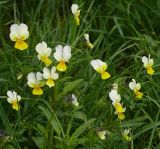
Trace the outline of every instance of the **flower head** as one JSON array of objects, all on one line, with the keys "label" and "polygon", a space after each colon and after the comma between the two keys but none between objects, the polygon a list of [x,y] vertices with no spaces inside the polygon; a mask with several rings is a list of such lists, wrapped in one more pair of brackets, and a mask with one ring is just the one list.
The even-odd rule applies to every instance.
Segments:
[{"label": "flower head", "polygon": [[40,72],[34,73],[32,72],[28,74],[28,82],[27,83],[29,87],[33,88],[33,92],[32,90],[33,95],[42,95],[43,93],[43,91],[41,87],[42,87],[46,84],[42,81],[43,79],[42,74]]},{"label": "flower head", "polygon": [[134,91],[135,94],[137,98],[141,99],[143,95],[144,94],[139,91],[141,88],[141,87],[140,83],[136,83],[135,79],[132,79],[132,82],[129,83],[129,88]]},{"label": "flower head", "polygon": [[38,59],[45,63],[46,66],[48,67],[52,62],[49,58],[49,57],[51,54],[52,49],[48,47],[47,46],[46,42],[43,41],[42,43],[38,43],[36,46],[36,48],[35,48],[38,54]]},{"label": "flower head", "polygon": [[125,129],[122,135],[125,140],[127,141],[131,141],[132,137],[128,135],[131,133],[130,130],[131,129]]},{"label": "flower head", "polygon": [[91,43],[89,38],[89,34],[84,34],[84,37],[86,41],[86,45],[90,48],[92,49],[94,47],[92,43]]},{"label": "flower head", "polygon": [[105,80],[106,79],[110,78],[112,76],[106,71],[107,67],[107,64],[106,63],[101,61],[100,59],[95,59],[97,60],[93,60],[92,59],[91,64],[93,68],[94,69],[99,73],[101,74],[101,78]]},{"label": "flower head", "polygon": [[22,23],[19,25],[20,24],[15,24],[11,25],[10,30],[10,35],[9,35],[11,40],[15,42],[16,42],[14,46],[15,48],[20,50],[24,50],[28,48],[28,45],[25,41],[29,36],[28,26],[26,24]]},{"label": "flower head", "polygon": [[154,71],[152,67],[154,63],[153,59],[150,58],[150,54],[148,58],[145,56],[142,57],[142,61],[144,65],[144,69],[145,67],[147,71],[147,74],[152,75],[153,75],[155,71]]},{"label": "flower head", "polygon": [[97,131],[97,134],[100,139],[103,140],[106,138],[105,136],[107,132],[106,130],[99,130],[101,131]]},{"label": "flower head", "polygon": [[76,25],[79,26],[80,24],[80,18],[79,20],[80,14],[80,10],[78,10],[79,6],[76,4],[72,4],[71,9],[72,12],[74,16],[75,22],[76,20]]},{"label": "flower head", "polygon": [[7,94],[8,97],[7,100],[11,105],[12,103],[12,108],[18,111],[20,109],[20,105],[18,104],[21,99],[21,96],[19,95],[14,91],[8,91]]},{"label": "flower head", "polygon": [[58,79],[59,78],[59,74],[57,73],[56,72],[56,67],[53,66],[50,71],[46,66],[43,70],[43,75],[44,79],[48,80],[46,82],[46,83],[49,87],[53,87],[55,85],[54,80]]},{"label": "flower head", "polygon": [[57,66],[57,70],[62,71],[66,71],[67,68],[66,63],[67,62],[69,62],[69,60],[71,57],[71,47],[69,46],[68,45],[63,47],[62,45],[59,45],[55,48],[56,50],[53,56],[54,56],[54,57],[59,63]]},{"label": "flower head", "polygon": [[121,97],[119,93],[118,95],[118,91],[114,89],[113,89],[109,92],[109,96],[111,100],[113,105],[117,102],[120,102],[121,101]]},{"label": "flower head", "polygon": [[71,101],[73,105],[77,106],[78,108],[79,104],[79,101],[78,103],[77,98],[73,93],[72,96],[72,101]]}]

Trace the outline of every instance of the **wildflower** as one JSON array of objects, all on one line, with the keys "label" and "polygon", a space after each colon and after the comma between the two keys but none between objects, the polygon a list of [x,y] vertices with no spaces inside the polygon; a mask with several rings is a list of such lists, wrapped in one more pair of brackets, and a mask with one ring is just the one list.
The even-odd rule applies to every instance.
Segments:
[{"label": "wildflower", "polygon": [[19,95],[14,91],[8,91],[7,94],[8,97],[7,100],[11,105],[12,103],[12,108],[18,111],[20,109],[20,105],[18,104],[21,99],[21,96]]},{"label": "wildflower", "polygon": [[154,62],[153,59],[150,59],[150,54],[148,58],[145,56],[142,57],[142,61],[144,65],[144,69],[145,67],[147,71],[147,74],[152,75],[153,75],[155,71],[154,71],[152,67]]},{"label": "wildflower", "polygon": [[11,25],[10,30],[10,35],[9,35],[11,40],[15,42],[16,42],[14,46],[15,48],[20,50],[24,50],[28,48],[28,45],[25,41],[29,36],[28,26],[25,24],[21,23],[20,25],[16,24]]},{"label": "wildflower", "polygon": [[55,85],[54,80],[58,79],[59,78],[59,74],[57,73],[56,72],[56,67],[53,66],[50,71],[46,66],[43,70],[43,76],[46,80],[47,79],[46,83],[49,87],[53,87]]},{"label": "wildflower", "polygon": [[75,22],[76,20],[76,25],[79,26],[80,24],[80,17],[79,19],[80,15],[80,10],[78,10],[79,6],[76,4],[72,4],[71,9],[72,12],[74,16]]},{"label": "wildflower", "polygon": [[92,60],[91,63],[91,64],[93,68],[94,69],[99,73],[101,74],[101,78],[105,80],[106,79],[110,78],[112,76],[106,71],[107,67],[107,64],[106,63],[101,61],[102,60],[97,59],[96,60]]},{"label": "wildflower", "polygon": [[116,111],[115,112],[116,115],[118,115],[118,119],[121,120],[125,119],[125,117],[124,113],[126,110],[127,109],[122,107],[124,106],[119,102],[121,101],[121,97],[117,90],[118,90],[118,85],[117,84],[113,84],[113,89],[110,91],[109,96],[112,102],[112,104],[114,107]]},{"label": "wildflower", "polygon": [[36,48],[35,48],[38,54],[38,59],[45,63],[46,66],[48,67],[52,62],[49,58],[49,57],[51,53],[52,49],[48,47],[47,46],[46,42],[43,41],[42,43],[38,43],[36,46]]},{"label": "wildflower", "polygon": [[43,93],[43,91],[41,87],[42,87],[46,84],[41,80],[43,80],[42,75],[40,72],[34,73],[32,72],[28,74],[28,82],[27,83],[29,87],[33,88],[32,94],[35,95],[42,95]]},{"label": "wildflower", "polygon": [[105,131],[107,130],[100,130],[102,131],[97,131],[97,134],[100,139],[103,140],[106,138],[105,136],[107,132]]},{"label": "wildflower", "polygon": [[84,34],[85,39],[86,41],[86,45],[90,48],[92,49],[94,47],[92,43],[91,43],[89,38],[89,34]]},{"label": "wildflower", "polygon": [[141,88],[141,87],[140,83],[136,83],[135,79],[132,79],[132,82],[129,83],[129,88],[134,91],[135,94],[137,98],[141,99],[143,95],[144,94],[139,91]]},{"label": "wildflower", "polygon": [[62,71],[66,71],[67,68],[66,63],[67,62],[68,62],[71,57],[71,47],[69,46],[68,45],[63,47],[62,45],[59,45],[55,48],[56,50],[55,54],[54,52],[54,57],[59,63],[56,68],[58,69],[56,70]]},{"label": "wildflower", "polygon": [[131,141],[132,137],[128,135],[130,134],[130,129],[125,129],[122,135],[125,140],[127,141]]},{"label": "wildflower", "polygon": [[72,97],[72,101],[71,101],[73,105],[77,106],[78,108],[79,104],[79,101],[78,103],[77,98],[73,93],[71,99]]}]

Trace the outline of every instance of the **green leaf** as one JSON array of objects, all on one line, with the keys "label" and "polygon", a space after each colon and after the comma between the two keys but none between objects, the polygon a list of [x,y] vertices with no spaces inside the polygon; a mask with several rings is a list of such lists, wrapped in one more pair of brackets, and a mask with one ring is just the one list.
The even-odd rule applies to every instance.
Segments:
[{"label": "green leaf", "polygon": [[33,140],[39,149],[44,149],[45,147],[45,141],[44,137],[32,137]]},{"label": "green leaf", "polygon": [[63,90],[63,94],[65,94],[71,91],[83,81],[83,79],[78,79],[76,80],[71,82],[67,82]]}]

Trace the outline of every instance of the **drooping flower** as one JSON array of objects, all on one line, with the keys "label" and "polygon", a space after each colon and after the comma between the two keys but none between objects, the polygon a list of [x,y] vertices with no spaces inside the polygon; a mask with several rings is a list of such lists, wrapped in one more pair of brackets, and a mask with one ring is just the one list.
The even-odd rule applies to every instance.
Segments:
[{"label": "drooping flower", "polygon": [[43,93],[43,91],[41,87],[42,87],[46,84],[42,81],[43,79],[42,74],[40,72],[34,73],[32,72],[28,74],[28,82],[27,83],[29,87],[33,88],[32,94],[35,95],[42,95]]},{"label": "drooping flower", "polygon": [[107,137],[105,136],[107,132],[105,131],[107,130],[100,130],[96,132],[98,133],[97,134],[100,139],[103,140]]},{"label": "drooping flower", "polygon": [[69,62],[69,60],[71,57],[71,47],[69,46],[68,45],[63,47],[62,45],[59,45],[55,48],[56,50],[53,56],[54,56],[54,57],[59,63],[56,68],[58,69],[56,70],[62,71],[66,71],[67,68],[66,63],[67,62]]},{"label": "drooping flower", "polygon": [[154,63],[153,59],[150,58],[150,54],[148,58],[145,56],[142,57],[142,61],[144,65],[144,69],[145,67],[147,71],[147,74],[152,75],[153,75],[155,71],[154,71],[152,67]]},{"label": "drooping flower", "polygon": [[136,83],[135,79],[132,79],[132,82],[129,83],[129,87],[132,91],[133,89],[133,91],[137,98],[141,99],[143,96],[143,92],[142,94],[139,90],[141,89],[141,84],[140,83]]},{"label": "drooping flower", "polygon": [[71,101],[73,105],[77,106],[78,108],[79,104],[79,101],[78,103],[77,98],[73,93],[72,95],[72,99],[71,100],[73,101]]},{"label": "drooping flower", "polygon": [[15,47],[16,49],[23,50],[24,50],[28,48],[28,44],[24,41],[27,39],[28,39],[29,35],[28,26],[26,24],[22,23],[19,25],[20,24],[15,24],[11,25],[10,30],[10,35],[9,35],[11,40],[15,42],[14,48]]},{"label": "drooping flower", "polygon": [[131,141],[132,137],[128,135],[130,135],[130,129],[125,129],[122,135],[125,140],[127,141]]},{"label": "drooping flower", "polygon": [[56,67],[53,66],[50,71],[46,66],[43,70],[43,75],[44,79],[48,80],[46,82],[46,83],[49,87],[53,87],[55,84],[54,80],[55,80],[59,78],[59,74],[57,73],[56,72]]},{"label": "drooping flower", "polygon": [[72,13],[73,13],[76,24],[78,27],[80,24],[80,10],[78,8],[80,7],[76,4],[72,4],[71,9]]},{"label": "drooping flower", "polygon": [[46,42],[43,41],[42,43],[38,43],[36,46],[36,48],[35,48],[38,54],[38,59],[45,63],[46,66],[48,67],[52,62],[49,58],[49,57],[51,54],[52,49],[48,47],[47,46]]},{"label": "drooping flower", "polygon": [[97,60],[93,60],[92,59],[91,64],[93,68],[94,69],[99,73],[101,74],[101,78],[105,80],[106,79],[110,78],[112,76],[106,71],[107,67],[107,64],[99,59],[95,59]]},{"label": "drooping flower", "polygon": [[21,100],[21,96],[19,95],[14,91],[8,91],[7,94],[8,97],[7,100],[11,105],[12,103],[12,108],[18,111],[20,108],[19,101]]},{"label": "drooping flower", "polygon": [[90,41],[89,36],[89,34],[84,34],[84,37],[86,41],[86,45],[90,48],[92,49],[94,46]]},{"label": "drooping flower", "polygon": [[119,93],[118,95],[118,85],[117,84],[113,84],[113,89],[109,92],[109,96],[116,111],[115,112],[116,115],[118,115],[118,119],[121,120],[125,119],[125,117],[124,113],[126,110],[127,109],[122,107],[124,106],[119,102],[121,101],[121,97]]}]

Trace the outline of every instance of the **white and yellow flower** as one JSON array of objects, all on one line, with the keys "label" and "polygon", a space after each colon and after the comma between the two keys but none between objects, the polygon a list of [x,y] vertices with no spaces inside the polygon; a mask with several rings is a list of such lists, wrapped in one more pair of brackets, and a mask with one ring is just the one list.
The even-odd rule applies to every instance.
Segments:
[{"label": "white and yellow flower", "polygon": [[73,93],[72,95],[71,99],[72,97],[71,101],[74,106],[78,107],[79,105],[79,101],[78,103],[77,98]]},{"label": "white and yellow flower", "polygon": [[52,62],[49,58],[49,57],[51,54],[52,49],[48,47],[47,46],[46,42],[43,41],[42,43],[38,43],[36,46],[36,48],[35,48],[38,54],[38,59],[45,63],[46,66],[48,67]]},{"label": "white and yellow flower", "polygon": [[132,82],[129,83],[129,88],[133,91],[137,98],[141,99],[143,96],[143,92],[142,94],[139,90],[141,89],[141,84],[140,83],[136,83],[135,79],[132,79]]},{"label": "white and yellow flower", "polygon": [[20,24],[15,24],[11,25],[10,30],[10,35],[9,35],[11,40],[15,42],[16,42],[14,46],[15,48],[20,50],[24,50],[28,48],[28,44],[24,41],[27,39],[28,39],[29,35],[28,26],[26,24],[22,23],[19,25]]},{"label": "white and yellow flower", "polygon": [[34,73],[32,72],[28,74],[28,82],[27,83],[29,87],[33,88],[32,94],[35,95],[42,95],[43,93],[43,91],[41,87],[42,87],[46,84],[43,82],[43,78],[41,73],[40,72]]},{"label": "white and yellow flower", "polygon": [[72,13],[73,13],[76,24],[78,27],[80,24],[80,10],[78,8],[80,7],[76,4],[72,4],[71,9]]},{"label": "white and yellow flower", "polygon": [[55,84],[54,80],[58,79],[59,78],[59,74],[57,73],[56,72],[56,67],[53,66],[50,71],[46,66],[43,70],[43,78],[47,80],[46,83],[49,87],[53,87]]},{"label": "white and yellow flower", "polygon": [[7,100],[11,105],[12,103],[12,108],[18,111],[20,108],[19,101],[21,100],[21,96],[19,95],[14,91],[8,91],[7,94],[8,97]]},{"label": "white and yellow flower", "polygon": [[89,36],[89,34],[84,34],[84,37],[86,41],[86,45],[90,48],[92,49],[94,46],[90,41]]},{"label": "white and yellow flower", "polygon": [[100,139],[103,140],[107,137],[106,136],[107,131],[105,130],[100,130],[96,132],[98,133],[97,134]]},{"label": "white and yellow flower", "polygon": [[95,59],[97,60],[93,60],[92,59],[91,64],[93,68],[94,69],[99,73],[101,74],[101,78],[105,80],[106,79],[110,78],[112,76],[106,71],[107,67],[107,64],[99,59]]},{"label": "white and yellow flower", "polygon": [[69,46],[68,45],[63,47],[62,45],[59,45],[55,48],[56,50],[53,56],[54,56],[54,57],[59,63],[56,68],[58,69],[56,70],[62,71],[66,71],[67,68],[66,63],[67,62],[69,62],[69,60],[71,57],[71,47]]},{"label": "white and yellow flower", "polygon": [[131,133],[130,129],[125,129],[122,135],[125,140],[127,141],[131,141],[132,137],[128,135],[132,134]]},{"label": "white and yellow flower", "polygon": [[144,69],[145,67],[147,71],[147,74],[152,75],[153,75],[155,71],[154,71],[152,67],[154,63],[153,59],[150,58],[150,54],[148,58],[145,56],[142,57],[142,61],[144,65]]}]

